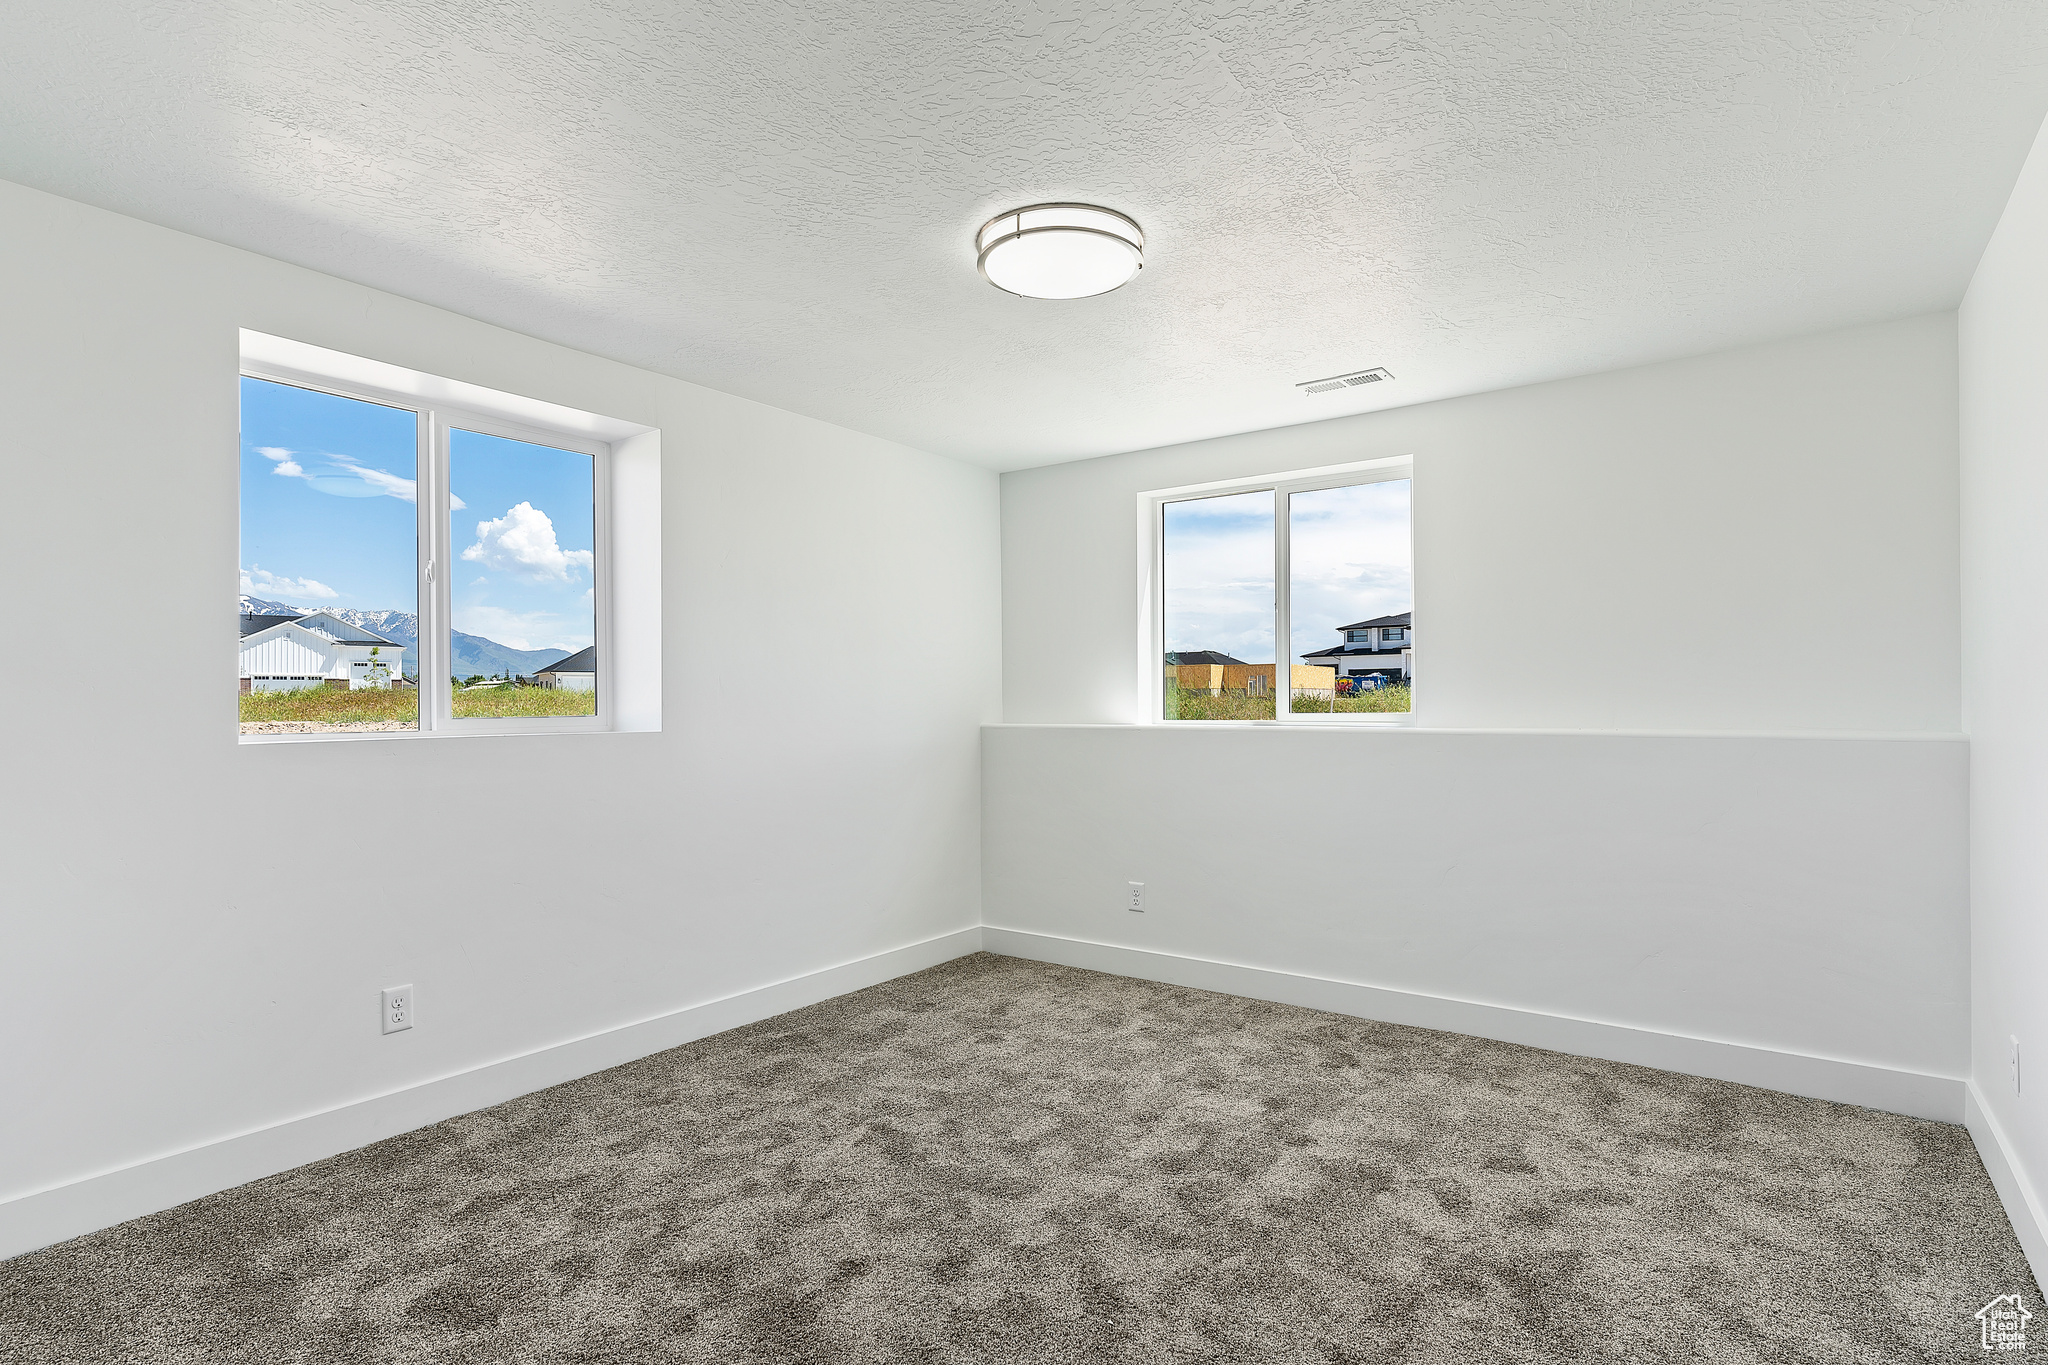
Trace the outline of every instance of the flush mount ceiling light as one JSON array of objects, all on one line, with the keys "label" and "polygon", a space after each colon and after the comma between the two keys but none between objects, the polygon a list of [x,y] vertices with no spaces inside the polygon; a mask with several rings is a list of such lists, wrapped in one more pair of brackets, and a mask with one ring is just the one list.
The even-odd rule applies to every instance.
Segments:
[{"label": "flush mount ceiling light", "polygon": [[994,286],[1020,296],[1043,299],[1074,299],[1110,292],[1136,276],[1143,266],[1143,232],[1131,218],[1112,210],[1076,203],[1047,203],[1011,210],[989,221],[975,236],[979,270]]}]

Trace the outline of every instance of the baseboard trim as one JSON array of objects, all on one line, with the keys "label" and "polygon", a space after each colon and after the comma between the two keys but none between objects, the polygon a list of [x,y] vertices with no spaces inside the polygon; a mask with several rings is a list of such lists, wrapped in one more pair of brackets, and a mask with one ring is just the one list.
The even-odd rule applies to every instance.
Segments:
[{"label": "baseboard trim", "polygon": [[18,1255],[608,1068],[649,1054],[900,977],[979,950],[982,932],[978,925],[434,1079],[85,1177],[0,1203],[0,1260]]},{"label": "baseboard trim", "polygon": [[1668,1070],[1952,1123],[1963,1122],[1965,1082],[1960,1079],[1377,987],[1352,982],[987,925],[983,928],[985,951],[1384,1021],[1491,1038],[1550,1050]]},{"label": "baseboard trim", "polygon": [[1974,1080],[1967,1084],[1964,1122],[1973,1139],[2034,1274],[2038,1294],[2048,1286],[2048,1235],[2048,1217],[2024,1169],[2016,1160],[2002,1128],[1990,1110]]}]

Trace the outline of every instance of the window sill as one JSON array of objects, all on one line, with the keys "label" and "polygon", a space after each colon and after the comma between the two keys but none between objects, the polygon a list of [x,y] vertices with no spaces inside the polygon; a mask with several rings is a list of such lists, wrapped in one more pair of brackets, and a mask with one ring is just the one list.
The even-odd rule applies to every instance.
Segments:
[{"label": "window sill", "polygon": [[1180,732],[1218,730],[1245,730],[1396,733],[1435,735],[1555,736],[1593,738],[1656,738],[1830,740],[1966,743],[1970,736],[1960,732],[1792,730],[1707,730],[1501,727],[1455,727],[1392,723],[1322,723],[1242,721],[1148,722],[984,722],[982,728],[1151,730]]},{"label": "window sill", "polygon": [[322,733],[246,734],[237,735],[238,746],[317,744],[390,741],[413,742],[428,740],[578,736],[593,737],[629,733],[650,733],[650,731],[630,731],[608,728],[549,728],[545,729],[510,729],[420,731],[416,730]]}]

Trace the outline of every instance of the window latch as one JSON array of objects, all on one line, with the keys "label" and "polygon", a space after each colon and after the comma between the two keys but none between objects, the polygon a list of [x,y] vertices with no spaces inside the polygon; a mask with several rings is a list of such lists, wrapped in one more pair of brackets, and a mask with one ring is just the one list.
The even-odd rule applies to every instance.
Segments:
[{"label": "window latch", "polygon": [[425,578],[428,583],[434,582],[435,563],[434,559],[430,558],[426,562]]}]

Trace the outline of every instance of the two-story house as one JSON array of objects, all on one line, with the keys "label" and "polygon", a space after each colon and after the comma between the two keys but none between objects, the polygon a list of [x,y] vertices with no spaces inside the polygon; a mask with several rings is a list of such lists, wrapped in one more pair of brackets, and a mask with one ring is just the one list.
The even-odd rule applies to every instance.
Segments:
[{"label": "two-story house", "polygon": [[1412,661],[1412,612],[1403,612],[1337,627],[1342,639],[1342,644],[1302,655],[1304,661],[1335,667],[1340,678],[1359,678],[1376,677],[1386,683],[1409,680]]}]

